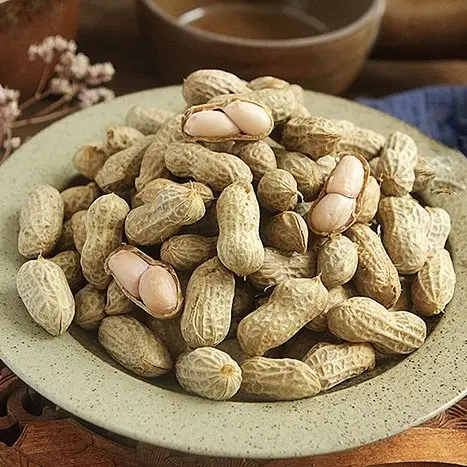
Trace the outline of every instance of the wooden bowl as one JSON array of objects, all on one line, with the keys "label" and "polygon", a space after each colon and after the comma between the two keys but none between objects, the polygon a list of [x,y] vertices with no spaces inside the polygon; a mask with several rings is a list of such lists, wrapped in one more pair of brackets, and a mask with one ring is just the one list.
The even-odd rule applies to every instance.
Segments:
[{"label": "wooden bowl", "polygon": [[237,74],[244,79],[251,79],[263,75],[277,76],[310,89],[335,94],[342,93],[359,72],[376,38],[387,0],[358,0],[286,1],[272,0],[268,1],[254,0],[246,3],[208,0],[137,0],[140,27],[144,42],[149,48],[149,59],[154,67],[159,84],[167,84],[177,82],[194,70],[201,68],[221,68]]}]

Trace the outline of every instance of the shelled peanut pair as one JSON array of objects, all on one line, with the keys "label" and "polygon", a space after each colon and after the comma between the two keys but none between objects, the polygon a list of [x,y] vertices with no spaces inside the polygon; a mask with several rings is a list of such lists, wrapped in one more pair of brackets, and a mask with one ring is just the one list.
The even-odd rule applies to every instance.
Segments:
[{"label": "shelled peanut pair", "polygon": [[450,255],[445,246],[450,230],[450,215],[441,208],[422,206],[411,194],[428,189],[436,177],[411,138],[397,131],[387,137],[345,121],[312,116],[303,105],[301,88],[274,77],[260,77],[248,83],[222,70],[199,70],[186,78],[182,91],[189,107],[183,114],[137,106],[130,109],[124,125],[108,127],[103,142],[89,144],[78,150],[74,158],[75,169],[90,181],[60,192],[45,184],[31,193],[20,215],[19,252],[29,259],[18,272],[18,292],[34,320],[53,335],[63,334],[72,322],[88,330],[98,329],[98,341],[115,360],[137,375],[154,378],[175,368],[176,379],[185,390],[210,399],[227,400],[239,392],[261,400],[290,400],[312,396],[375,367],[379,354],[407,354],[422,346],[428,332],[423,318],[442,313],[454,294],[455,274]]}]

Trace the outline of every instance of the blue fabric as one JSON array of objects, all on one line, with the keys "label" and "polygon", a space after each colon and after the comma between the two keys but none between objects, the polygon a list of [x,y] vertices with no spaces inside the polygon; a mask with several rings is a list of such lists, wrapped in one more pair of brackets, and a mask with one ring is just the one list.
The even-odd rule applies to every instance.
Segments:
[{"label": "blue fabric", "polygon": [[437,86],[412,90],[378,99],[360,98],[356,100],[365,105],[375,108],[392,115],[413,125],[429,136],[449,146],[460,150],[467,156],[467,87],[459,86]]}]

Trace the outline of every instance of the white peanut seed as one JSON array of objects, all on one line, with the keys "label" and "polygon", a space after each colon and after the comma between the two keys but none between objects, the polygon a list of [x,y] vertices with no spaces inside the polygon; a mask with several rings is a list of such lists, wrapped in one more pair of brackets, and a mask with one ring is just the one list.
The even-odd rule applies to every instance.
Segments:
[{"label": "white peanut seed", "polygon": [[354,212],[356,205],[355,199],[349,198],[340,194],[334,193],[329,193],[318,202],[311,213],[311,223],[315,231],[324,232],[330,232],[338,230],[348,222]]},{"label": "white peanut seed", "polygon": [[243,133],[254,136],[262,135],[269,132],[271,124],[271,116],[261,107],[251,102],[239,101],[235,101],[223,107],[223,112],[238,126]]},{"label": "white peanut seed", "polygon": [[129,251],[121,250],[110,257],[108,263],[108,268],[112,271],[113,275],[117,277],[121,285],[132,295],[138,298],[140,297],[139,290],[139,285],[140,279],[149,266],[144,260],[135,254]]},{"label": "white peanut seed", "polygon": [[227,115],[219,111],[206,110],[194,113],[187,119],[184,126],[184,130],[188,135],[196,137],[209,137],[209,138],[234,136],[242,133],[240,129]]},{"label": "white peanut seed", "polygon": [[332,173],[327,184],[326,189],[327,193],[338,193],[350,198],[356,198],[361,191],[364,181],[365,176],[364,169],[360,160],[353,156],[349,155],[342,158]]}]

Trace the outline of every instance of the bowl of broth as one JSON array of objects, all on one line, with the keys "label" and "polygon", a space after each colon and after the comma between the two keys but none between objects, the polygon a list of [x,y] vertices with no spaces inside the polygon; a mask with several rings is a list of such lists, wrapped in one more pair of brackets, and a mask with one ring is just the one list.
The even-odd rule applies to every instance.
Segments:
[{"label": "bowl of broth", "polygon": [[376,39],[385,7],[386,0],[228,0],[217,1],[203,0],[137,0],[137,9],[142,38],[159,84],[176,83],[198,68],[218,68],[230,71],[247,80],[260,76],[274,75],[313,90],[335,94],[342,93],[358,74]]}]

